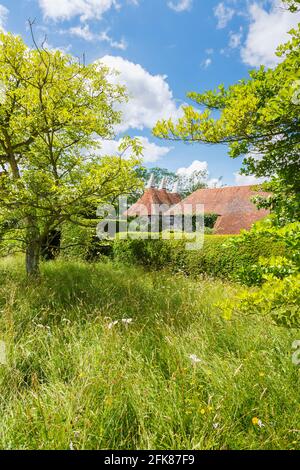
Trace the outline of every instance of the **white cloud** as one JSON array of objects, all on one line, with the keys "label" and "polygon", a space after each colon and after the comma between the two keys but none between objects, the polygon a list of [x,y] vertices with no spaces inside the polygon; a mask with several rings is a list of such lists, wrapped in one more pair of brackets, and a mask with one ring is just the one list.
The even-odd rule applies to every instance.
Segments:
[{"label": "white cloud", "polygon": [[222,2],[215,7],[214,11],[215,17],[216,17],[218,21],[217,26],[218,29],[222,29],[226,27],[227,25],[231,20],[235,14],[235,10],[232,8],[228,7]]},{"label": "white cloud", "polygon": [[236,172],[235,174],[234,172],[235,179],[235,183],[240,186],[245,186],[249,185],[260,184],[267,180],[264,178],[258,178],[252,175],[243,175],[238,172]]},{"label": "white cloud", "polygon": [[87,24],[83,26],[81,26],[71,27],[68,31],[69,34],[83,39],[87,41],[91,41],[95,40],[95,34],[92,32],[91,31],[88,24]]},{"label": "white cloud", "polygon": [[141,66],[120,57],[107,55],[98,61],[112,69],[119,71],[119,76],[111,75],[111,81],[125,86],[129,95],[129,102],[119,106],[123,114],[123,124],[119,127],[118,131],[125,131],[131,128],[141,130],[145,128],[152,128],[158,120],[171,117],[174,119],[178,118],[181,113],[177,107],[172,93],[166,80],[167,76],[157,75],[152,75]]},{"label": "white cloud", "polygon": [[212,59],[210,58],[206,58],[202,63],[201,65],[203,69],[207,69],[212,63]]},{"label": "white cloud", "polygon": [[250,21],[251,21],[247,38],[244,46],[241,51],[241,55],[243,62],[254,67],[262,65],[273,67],[281,60],[275,55],[275,51],[278,45],[287,41],[291,37],[286,33],[300,22],[300,13],[291,13],[283,9],[279,0],[272,0],[272,5],[269,11],[265,10],[262,5],[256,2],[249,6]]},{"label": "white cloud", "polygon": [[176,12],[181,12],[186,11],[191,9],[192,5],[192,0],[177,0],[177,2],[173,1],[169,1],[167,6]]},{"label": "white cloud", "polygon": [[[163,146],[159,146],[152,142],[150,142],[148,138],[143,136],[137,136],[143,147],[144,148],[143,153],[143,160],[145,163],[150,162],[155,162],[169,153],[172,149],[172,147]],[[120,140],[107,140],[101,141],[101,148],[102,149],[98,150],[99,155],[112,155],[118,153],[118,148],[121,142],[121,138]],[[124,154],[124,158],[130,155],[130,150]]]},{"label": "white cloud", "polygon": [[190,177],[197,172],[208,172],[208,163],[205,161],[194,160],[192,163],[189,167],[183,167],[178,169],[176,173],[178,176],[185,177]]},{"label": "white cloud", "polygon": [[103,32],[99,35],[98,36],[99,40],[102,41],[106,42],[113,48],[121,50],[126,50],[127,48],[127,44],[125,40],[123,38],[119,41],[117,41],[110,37],[107,33],[108,32]]},{"label": "white cloud", "polygon": [[116,41],[112,38],[109,35],[106,31],[99,33],[95,33],[91,31],[89,25],[85,24],[84,26],[78,25],[80,26],[72,27],[67,31],[63,31],[63,33],[69,33],[70,35],[79,37],[87,41],[97,41],[106,42],[113,48],[122,50],[126,50],[127,45],[124,39],[120,41]]},{"label": "white cloud", "polygon": [[0,5],[0,31],[5,31],[4,27],[6,22],[9,11],[6,7],[1,4]]},{"label": "white cloud", "polygon": [[43,12],[45,17],[55,20],[67,20],[73,18],[71,17],[80,16],[81,21],[85,21],[89,19],[99,19],[108,11],[112,8],[119,8],[119,3],[115,0],[39,0],[39,4]]},{"label": "white cloud", "polygon": [[[176,173],[179,177],[184,179],[189,178],[195,177],[193,178],[195,183],[199,181],[206,183],[209,188],[213,188],[220,187],[222,183],[222,178],[210,178],[210,173],[208,167],[208,163],[205,161],[194,160],[190,166],[186,167],[179,168]],[[199,177],[200,174],[200,179]]]},{"label": "white cloud", "polygon": [[231,49],[235,49],[239,47],[241,44],[243,34],[242,29],[241,27],[240,30],[241,31],[234,33],[236,32],[230,31],[229,36],[229,46]]}]

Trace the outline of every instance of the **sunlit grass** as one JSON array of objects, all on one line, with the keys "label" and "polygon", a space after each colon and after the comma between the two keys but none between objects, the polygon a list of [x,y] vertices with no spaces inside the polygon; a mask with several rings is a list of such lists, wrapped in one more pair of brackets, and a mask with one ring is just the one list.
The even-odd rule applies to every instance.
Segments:
[{"label": "sunlit grass", "polygon": [[[0,366],[0,447],[26,449],[209,449],[287,449],[300,448],[299,369],[291,361],[291,343],[299,338],[299,332],[285,330],[272,325],[268,320],[252,317],[235,318],[229,322],[221,318],[215,304],[232,295],[237,287],[217,281],[189,279],[164,273],[147,273],[140,269],[104,264],[67,263],[62,261],[44,264],[39,285],[28,283],[23,273],[22,260],[10,259],[2,262],[0,269],[1,339],[7,343],[8,364]],[[130,324],[123,323],[121,319],[133,319]]]}]

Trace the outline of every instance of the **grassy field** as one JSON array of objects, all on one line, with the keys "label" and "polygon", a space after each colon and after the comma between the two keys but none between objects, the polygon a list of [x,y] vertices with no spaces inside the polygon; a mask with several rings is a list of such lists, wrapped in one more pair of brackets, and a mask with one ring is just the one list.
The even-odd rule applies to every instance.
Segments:
[{"label": "grassy field", "polygon": [[[300,449],[299,368],[292,364],[292,343],[300,334],[274,326],[266,319],[251,317],[233,318],[230,322],[222,319],[215,304],[234,294],[235,286],[211,280],[193,280],[164,273],[147,273],[141,269],[103,264],[53,262],[43,265],[41,282],[36,286],[26,281],[21,260],[7,259],[0,264],[0,337],[7,345],[7,365],[0,365],[0,447],[7,449],[280,449]],[[133,319],[127,323],[120,320]]]}]

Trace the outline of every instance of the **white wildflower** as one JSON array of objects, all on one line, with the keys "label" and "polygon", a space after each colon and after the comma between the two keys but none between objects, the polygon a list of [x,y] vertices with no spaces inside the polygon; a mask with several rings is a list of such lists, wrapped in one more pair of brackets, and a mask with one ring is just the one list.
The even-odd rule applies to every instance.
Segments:
[{"label": "white wildflower", "polygon": [[133,321],[133,319],[131,318],[127,319],[122,319],[122,323],[126,325],[128,325],[132,323]]},{"label": "white wildflower", "polygon": [[189,355],[189,357],[191,361],[194,365],[198,363],[202,362],[202,360],[194,354],[190,354],[192,355]]},{"label": "white wildflower", "polygon": [[219,423],[213,423],[213,427],[214,429],[218,429],[219,427]]},{"label": "white wildflower", "polygon": [[118,324],[118,320],[114,321],[110,323],[109,322],[108,329],[112,329],[114,326]]},{"label": "white wildflower", "polygon": [[72,450],[74,450],[74,446],[72,441],[70,441],[69,449]]}]

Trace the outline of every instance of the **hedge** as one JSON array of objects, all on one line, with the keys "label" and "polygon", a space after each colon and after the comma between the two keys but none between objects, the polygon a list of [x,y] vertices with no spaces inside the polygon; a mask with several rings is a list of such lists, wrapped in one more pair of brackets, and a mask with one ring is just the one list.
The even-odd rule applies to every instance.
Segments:
[{"label": "hedge", "polygon": [[193,275],[206,274],[212,276],[226,278],[236,280],[243,269],[257,263],[260,257],[268,257],[272,255],[284,254],[285,250],[284,246],[276,242],[271,243],[269,239],[260,238],[247,243],[239,244],[231,244],[230,241],[234,236],[222,235],[206,235],[203,248],[196,251],[192,251],[186,250],[186,241],[182,240],[117,240],[113,242],[113,252],[115,260],[128,264],[139,264],[154,269],[168,268],[175,272],[182,272],[189,275]]},{"label": "hedge", "polygon": [[[238,244],[229,243],[235,237],[231,235],[205,235],[203,249],[195,251],[186,250],[186,240],[166,240],[132,239],[108,241],[100,241],[95,235],[95,226],[87,228],[71,225],[66,225],[63,230],[61,244],[61,256],[69,258],[78,258],[88,260],[97,260],[104,256],[108,256],[119,262],[127,264],[136,264],[158,270],[166,267],[174,272],[180,272],[190,275],[206,274],[211,276],[237,280],[242,278],[241,274],[245,269],[257,263],[260,257],[266,257],[284,255],[286,250],[283,244],[272,242],[269,238],[261,236]],[[142,236],[141,232],[129,235]]]}]

